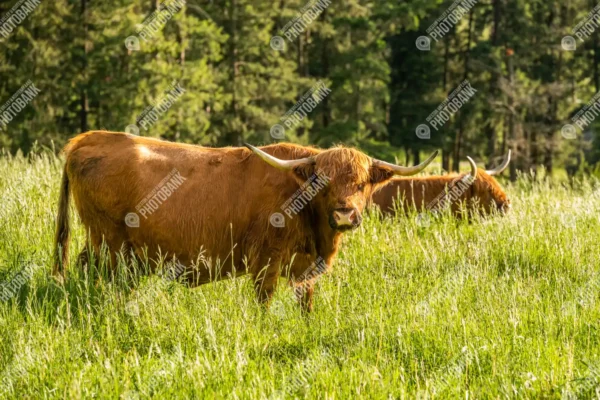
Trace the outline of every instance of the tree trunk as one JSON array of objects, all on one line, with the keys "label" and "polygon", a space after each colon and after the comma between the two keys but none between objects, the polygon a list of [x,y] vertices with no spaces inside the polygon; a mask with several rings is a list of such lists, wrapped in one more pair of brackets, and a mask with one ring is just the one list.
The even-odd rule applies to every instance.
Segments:
[{"label": "tree trunk", "polygon": [[449,173],[450,170],[450,155],[448,151],[443,149],[442,154],[442,169]]},{"label": "tree trunk", "polygon": [[416,165],[420,163],[420,154],[418,148],[414,147],[416,148],[413,148],[413,151],[414,165]]},{"label": "tree trunk", "polygon": [[592,36],[594,36],[593,43],[593,71],[594,77],[593,75],[595,90],[596,94],[600,89],[600,78],[599,74],[598,65],[600,61],[600,58],[598,54],[599,53],[598,38],[598,34],[596,33]]},{"label": "tree trunk", "polygon": [[[448,35],[444,39],[444,58],[443,81],[443,89],[445,93],[448,93],[448,82],[449,60],[449,49],[450,45]],[[449,145],[450,141],[449,138],[443,137],[442,140],[442,167],[445,171],[450,172],[450,161],[451,149]]]},{"label": "tree trunk", "polygon": [[[463,109],[458,111],[459,117],[459,126],[456,134],[454,146],[453,163],[453,170],[459,173],[459,167],[461,150],[464,134],[464,119],[463,117],[464,113]],[[468,79],[469,71],[470,48],[472,39],[472,29],[474,22],[474,9],[471,9],[469,15],[469,20],[467,38],[467,45],[464,52],[464,71],[463,80]]]},{"label": "tree trunk", "polygon": [[[488,106],[483,112],[484,121],[485,121],[484,133],[487,140],[486,152],[488,157],[488,160],[493,157],[496,152],[496,142],[498,137],[494,123],[494,112],[491,106]],[[491,44],[493,48],[497,48],[499,41],[499,35],[501,16],[501,0],[493,0],[493,27]],[[492,68],[491,72],[490,89],[490,98],[495,99],[498,97],[500,76],[496,68]]]},{"label": "tree trunk", "polygon": [[303,75],[304,69],[304,36],[300,35],[298,40],[297,55],[298,71],[301,76]]},{"label": "tree trunk", "polygon": [[493,14],[493,25],[492,38],[491,42],[494,47],[498,45],[499,41],[498,36],[499,38],[499,32],[501,12],[500,11],[501,0],[492,0]]},{"label": "tree trunk", "polygon": [[453,171],[459,172],[460,158],[461,148],[463,136],[463,120],[462,116],[458,116],[458,127],[455,139],[453,157],[452,163]]},{"label": "tree trunk", "polygon": [[234,146],[242,146],[242,134],[237,130],[238,114],[238,108],[236,94],[236,87],[238,72],[237,56],[238,52],[237,47],[237,0],[230,0],[229,9],[230,24],[229,29],[229,41],[230,45],[229,49],[230,67],[230,76],[231,92],[232,98],[230,108],[231,117],[234,124],[230,129],[229,135],[230,137],[230,144]]},{"label": "tree trunk", "polygon": [[80,128],[81,132],[88,132],[88,106],[87,83],[88,76],[87,75],[87,52],[88,54],[87,43],[88,30],[87,21],[87,0],[81,0],[81,15],[84,34],[83,40],[84,42],[84,54],[82,62],[82,76],[83,82],[80,91]]},{"label": "tree trunk", "polygon": [[[515,93],[514,82],[514,70],[512,58],[512,55],[506,54],[506,61],[508,73],[509,88],[508,101],[509,108],[508,121],[508,140],[504,139],[508,142],[508,147],[512,150],[514,158],[518,160],[519,155],[517,150],[516,141],[514,105],[514,97]],[[516,170],[517,162],[510,162],[510,180],[514,182],[516,179]]]},{"label": "tree trunk", "polygon": [[[322,44],[321,62],[322,66],[322,77],[329,77],[329,60],[328,45],[329,41],[324,38],[323,37]],[[331,120],[331,111],[329,105],[329,96],[325,96],[322,102],[322,122],[323,128],[327,128]],[[321,21],[325,22],[328,9],[324,9],[321,15]]]},{"label": "tree trunk", "polygon": [[306,29],[303,35],[299,35],[298,48],[298,71],[300,76],[307,77],[309,76],[309,56],[308,45],[310,38],[310,30]]},{"label": "tree trunk", "polygon": [[537,130],[535,126],[531,133],[530,147],[531,151],[530,152],[530,156],[528,168],[533,169],[534,172],[537,172],[538,161],[539,157],[538,140],[537,134]]}]

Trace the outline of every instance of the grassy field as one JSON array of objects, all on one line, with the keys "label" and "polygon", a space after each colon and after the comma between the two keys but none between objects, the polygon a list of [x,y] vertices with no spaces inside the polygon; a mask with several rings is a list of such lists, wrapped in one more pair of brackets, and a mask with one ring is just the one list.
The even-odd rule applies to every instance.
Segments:
[{"label": "grassy field", "polygon": [[[75,269],[63,287],[50,278],[52,245],[61,162],[51,156],[36,156],[29,160],[0,158],[0,283],[18,288],[18,294],[0,303],[0,397],[5,398],[275,398],[548,398],[596,398],[600,375],[600,257],[600,191],[596,194],[594,182],[576,182],[573,187],[524,179],[507,187],[513,206],[510,215],[470,224],[445,217],[422,227],[414,217],[394,219],[367,218],[359,230],[346,235],[333,272],[318,281],[314,314],[302,316],[287,285],[280,285],[270,310],[264,311],[255,301],[252,286],[246,277],[191,289],[158,277],[142,278],[132,291],[123,283],[91,278]],[[74,257],[83,244],[83,229],[76,220],[71,252]]]}]

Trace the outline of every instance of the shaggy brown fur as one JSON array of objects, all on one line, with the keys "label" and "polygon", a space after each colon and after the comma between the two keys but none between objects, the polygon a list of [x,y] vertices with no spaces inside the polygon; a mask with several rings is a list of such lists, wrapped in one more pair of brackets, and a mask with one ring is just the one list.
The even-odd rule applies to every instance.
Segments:
[{"label": "shaggy brown fur", "polygon": [[[468,174],[451,174],[446,176],[432,176],[417,178],[395,178],[373,195],[373,203],[380,207],[381,211],[385,214],[394,214],[394,202],[402,202],[402,207],[406,213],[411,208],[420,212],[427,208],[432,209],[430,203]],[[472,184],[459,199],[451,204],[451,210],[456,215],[460,215],[460,203],[465,203],[469,211],[477,211],[483,214],[490,214],[494,209],[504,213],[510,209],[510,201],[506,194],[494,178],[481,169],[478,169],[476,180]]]},{"label": "shaggy brown fur", "polygon": [[[306,276],[306,271],[320,256],[330,268],[340,245],[341,231],[331,226],[330,218],[334,210],[354,208],[359,216],[374,190],[394,175],[387,167],[373,165],[372,159],[355,149],[340,147],[322,150],[289,144],[278,144],[262,147],[265,152],[286,161],[313,156],[316,164],[297,167],[292,171],[282,171],[272,167],[246,148],[207,148],[112,132],[95,131],[75,136],[64,149],[66,160],[60,197],[57,226],[55,274],[63,275],[68,262],[69,223],[68,218],[69,193],[73,197],[78,213],[89,234],[88,243],[98,254],[103,239],[110,250],[112,266],[116,265],[116,253],[134,251],[141,259],[146,253],[150,259],[157,260],[159,253],[168,258],[175,257],[187,268],[186,279],[191,286],[248,273],[253,276],[257,295],[261,302],[268,303],[281,273],[297,286],[297,277]],[[281,206],[317,170],[329,177],[329,184],[294,218],[286,218],[284,228],[274,227],[269,221],[274,212],[282,213]],[[174,168],[186,179],[155,212],[145,218],[140,216],[140,227],[130,227],[125,222],[126,214],[136,211],[136,207]],[[300,302],[307,311],[312,308],[312,291],[311,287]],[[202,248],[207,262],[196,265]]]}]

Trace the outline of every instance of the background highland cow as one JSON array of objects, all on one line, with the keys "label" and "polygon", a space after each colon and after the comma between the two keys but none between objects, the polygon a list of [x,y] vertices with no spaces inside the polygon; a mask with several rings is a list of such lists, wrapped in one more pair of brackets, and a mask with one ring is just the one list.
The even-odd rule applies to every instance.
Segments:
[{"label": "background highland cow", "polygon": [[510,162],[511,152],[509,151],[501,165],[492,170],[478,169],[474,161],[468,157],[471,168],[470,174],[451,174],[443,176],[431,176],[412,178],[394,178],[373,195],[373,203],[379,207],[384,214],[391,214],[400,209],[408,213],[411,209],[420,212],[427,210],[438,212],[450,206],[453,215],[461,215],[462,205],[466,206],[467,211],[480,213],[486,215],[496,212],[505,213],[510,209],[510,200],[505,192],[494,178],[496,176],[506,169]]}]

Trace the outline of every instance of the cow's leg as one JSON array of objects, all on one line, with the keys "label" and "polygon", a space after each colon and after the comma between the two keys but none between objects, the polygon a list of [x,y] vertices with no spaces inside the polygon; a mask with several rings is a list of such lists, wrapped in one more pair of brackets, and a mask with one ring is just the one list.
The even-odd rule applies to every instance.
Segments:
[{"label": "cow's leg", "polygon": [[98,252],[93,246],[92,248],[87,242],[81,251],[78,256],[76,265],[83,270],[89,272],[96,273],[98,266]]},{"label": "cow's leg", "polygon": [[270,258],[266,263],[262,262],[257,265],[262,266],[262,268],[257,272],[253,273],[254,281],[254,286],[258,301],[262,304],[268,306],[271,299],[275,291],[280,273],[280,264],[278,260],[274,261]]},{"label": "cow's leg", "polygon": [[312,312],[313,308],[313,300],[314,286],[313,282],[306,281],[301,283],[291,282],[291,283],[294,288],[294,292],[297,300],[301,307],[301,311],[308,313]]},{"label": "cow's leg", "polygon": [[[104,231],[109,231],[109,234],[100,234],[98,229],[90,229],[90,233],[85,247],[80,254],[80,259],[82,263],[88,263],[88,268],[93,266],[97,270],[103,266],[106,270],[111,280],[115,278],[119,258],[118,256],[121,252],[125,257],[125,261],[129,260],[128,256],[130,255],[131,247],[126,236],[114,228],[109,230],[104,226]],[[94,255],[90,254],[90,248]],[[94,263],[90,263],[93,258]]]},{"label": "cow's leg", "polygon": [[77,260],[77,264],[83,267],[89,263],[90,261],[90,257],[88,248],[88,244],[86,242],[86,244],[79,254]]},{"label": "cow's leg", "polygon": [[327,266],[322,258],[315,258],[309,254],[297,254],[294,267],[290,277],[290,284],[293,288],[296,299],[301,307],[302,312],[311,313],[313,309],[313,302],[314,286],[321,274],[325,272]]},{"label": "cow's leg", "polygon": [[98,261],[100,253],[101,245],[101,240],[95,235],[91,233],[88,233],[85,243],[81,251],[78,256],[77,260],[77,264],[83,267],[87,266],[88,270],[91,267],[98,267]]}]

